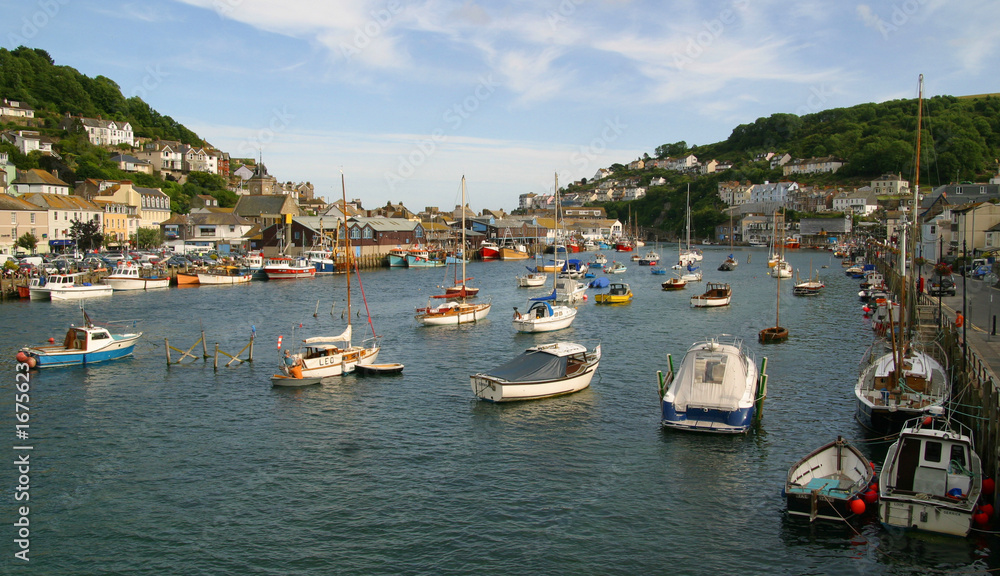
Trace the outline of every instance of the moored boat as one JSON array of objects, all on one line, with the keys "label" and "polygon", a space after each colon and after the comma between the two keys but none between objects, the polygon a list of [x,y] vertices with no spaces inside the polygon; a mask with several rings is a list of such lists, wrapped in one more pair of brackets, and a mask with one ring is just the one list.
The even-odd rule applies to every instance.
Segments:
[{"label": "moored boat", "polygon": [[309,278],[315,277],[316,273],[316,268],[307,260],[303,258],[297,259],[280,255],[279,257],[270,258],[268,262],[264,267],[264,271],[269,280]]},{"label": "moored boat", "polygon": [[202,272],[197,273],[198,283],[202,285],[231,285],[251,282],[252,277],[252,273],[245,269],[235,266],[221,266]]},{"label": "moored boat", "polygon": [[982,462],[975,450],[971,429],[942,417],[940,409],[935,414],[913,419],[907,422],[900,431],[898,438],[889,448],[879,478],[879,520],[886,526],[958,536],[967,536],[975,520],[976,508],[982,489]]},{"label": "moored boat", "polygon": [[731,303],[732,291],[731,286],[727,283],[709,282],[706,286],[706,291],[702,294],[692,296],[690,300],[691,307],[716,307],[727,306]]},{"label": "moored boat", "polygon": [[538,333],[555,331],[569,327],[577,314],[577,310],[571,307],[557,304],[553,305],[548,301],[533,301],[525,312],[519,312],[518,307],[514,308],[513,326],[516,331],[522,333]]},{"label": "moored boat", "polygon": [[599,304],[621,304],[631,302],[633,298],[633,294],[628,284],[619,282],[615,282],[610,284],[608,292],[595,295],[595,302]]},{"label": "moored boat", "polygon": [[679,276],[675,276],[661,283],[661,287],[664,291],[668,291],[679,290],[684,289],[687,283],[684,279]]},{"label": "moored boat", "polygon": [[[141,336],[141,332],[112,333],[105,327],[95,325],[85,312],[83,326],[70,325],[62,344],[48,344],[24,347],[17,353],[17,361],[27,362],[29,366],[40,368],[90,364],[122,358],[132,354],[136,343]],[[133,327],[136,321],[130,321]]]},{"label": "moored boat", "polygon": [[945,352],[936,344],[926,344],[911,343],[883,351],[878,349],[885,345],[878,340],[869,349],[862,363],[863,367],[855,388],[856,404],[856,418],[864,426],[877,434],[892,434],[898,432],[908,419],[927,415],[940,408],[947,402],[950,392],[950,379],[948,375],[948,362]]},{"label": "moored boat", "polygon": [[166,276],[162,277],[154,276],[147,277],[142,275],[140,267],[127,262],[118,265],[111,274],[104,279],[103,283],[109,286],[114,290],[124,291],[135,290],[146,290],[168,288],[169,286],[170,278]]},{"label": "moored boat", "polygon": [[874,478],[874,466],[860,450],[842,438],[838,438],[814,450],[794,464],[788,472],[783,492],[787,503],[787,511],[790,515],[807,517],[812,521],[817,519],[844,520],[856,515],[855,509],[865,510],[854,502],[869,492]]},{"label": "moored boat", "polygon": [[521,355],[488,371],[472,375],[470,379],[473,392],[477,398],[494,402],[540,399],[577,392],[588,387],[598,367],[601,356],[601,345],[589,351],[584,345],[568,342],[557,342],[529,348]]},{"label": "moored boat", "polygon": [[668,354],[668,373],[657,372],[661,410],[661,422],[664,427],[682,430],[732,434],[747,432],[753,423],[759,419],[766,392],[766,357],[758,370],[753,356],[740,339],[727,334],[695,343],[687,350],[675,374],[672,359]]}]

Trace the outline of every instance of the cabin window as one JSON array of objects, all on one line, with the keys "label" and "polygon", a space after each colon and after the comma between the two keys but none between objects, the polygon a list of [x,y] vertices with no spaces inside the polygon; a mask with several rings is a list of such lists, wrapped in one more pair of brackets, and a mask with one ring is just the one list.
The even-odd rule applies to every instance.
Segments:
[{"label": "cabin window", "polygon": [[951,445],[950,463],[965,468],[967,467],[966,458],[966,452],[963,445],[958,444]]},{"label": "cabin window", "polygon": [[940,463],[942,458],[942,443],[934,441],[924,441],[924,451],[923,458],[925,462],[932,463]]},{"label": "cabin window", "polygon": [[109,338],[109,335],[105,333],[100,332],[96,332],[91,335],[91,340],[98,340],[105,339]]}]

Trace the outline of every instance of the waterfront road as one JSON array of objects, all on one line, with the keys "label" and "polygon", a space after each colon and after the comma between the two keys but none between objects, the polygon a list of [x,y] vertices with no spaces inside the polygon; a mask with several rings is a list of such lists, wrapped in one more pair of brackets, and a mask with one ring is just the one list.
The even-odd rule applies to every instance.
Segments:
[{"label": "waterfront road", "polygon": [[997,377],[1000,373],[1000,289],[980,280],[956,276],[956,296],[930,297],[935,302],[940,301],[942,322],[954,322],[957,312],[963,312],[965,322],[963,334],[970,348],[974,349],[991,368],[994,378],[1000,381]]}]

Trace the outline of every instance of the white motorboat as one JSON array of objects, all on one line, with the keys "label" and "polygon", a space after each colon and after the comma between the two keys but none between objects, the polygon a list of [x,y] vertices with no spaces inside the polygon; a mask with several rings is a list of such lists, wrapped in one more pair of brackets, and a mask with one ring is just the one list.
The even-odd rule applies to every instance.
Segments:
[{"label": "white motorboat", "polygon": [[728,283],[709,282],[706,286],[706,291],[702,294],[692,296],[690,300],[691,307],[718,307],[727,306],[731,303],[732,289]]},{"label": "white motorboat", "polygon": [[49,275],[47,285],[50,300],[77,300],[95,297],[110,296],[113,292],[113,287],[103,284],[93,284],[89,282],[77,282],[76,279],[85,273]]},{"label": "white motorboat", "polygon": [[589,351],[584,345],[568,342],[558,342],[529,348],[521,355],[493,369],[471,376],[471,388],[478,399],[496,402],[539,399],[573,393],[587,388],[599,366],[601,351],[600,345]]},{"label": "white motorboat", "polygon": [[247,269],[234,266],[224,266],[214,268],[204,272],[198,272],[197,275],[199,284],[204,285],[229,285],[247,283],[252,280],[252,273]]},{"label": "white motorboat", "polygon": [[529,268],[527,273],[516,276],[516,279],[518,287],[540,287],[544,285],[548,277],[548,275],[542,272],[537,272],[530,268]]},{"label": "white motorboat", "polygon": [[668,354],[668,373],[658,372],[662,426],[675,429],[719,433],[745,433],[758,418],[766,392],[765,358],[760,369],[756,366],[752,352],[745,348],[742,339],[725,335],[692,344],[674,373],[672,357]]},{"label": "white motorboat", "polygon": [[124,291],[137,290],[147,290],[168,288],[170,280],[169,276],[159,277],[146,277],[141,274],[141,267],[128,262],[118,264],[112,273],[103,280],[103,283],[109,286],[114,290]]},{"label": "white motorboat", "polygon": [[974,448],[972,432],[966,427],[940,416],[943,410],[938,409],[935,415],[912,419],[904,425],[897,439],[889,448],[879,478],[879,519],[886,526],[919,530],[957,536],[967,536],[973,524],[976,508],[982,489],[981,460]]}]

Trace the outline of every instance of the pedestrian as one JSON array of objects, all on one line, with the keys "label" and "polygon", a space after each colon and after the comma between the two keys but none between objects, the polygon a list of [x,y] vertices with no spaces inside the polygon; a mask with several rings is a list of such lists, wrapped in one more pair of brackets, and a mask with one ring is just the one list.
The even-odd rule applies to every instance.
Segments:
[{"label": "pedestrian", "polygon": [[963,327],[964,323],[964,317],[962,313],[957,311],[955,319],[955,328],[959,328]]}]

